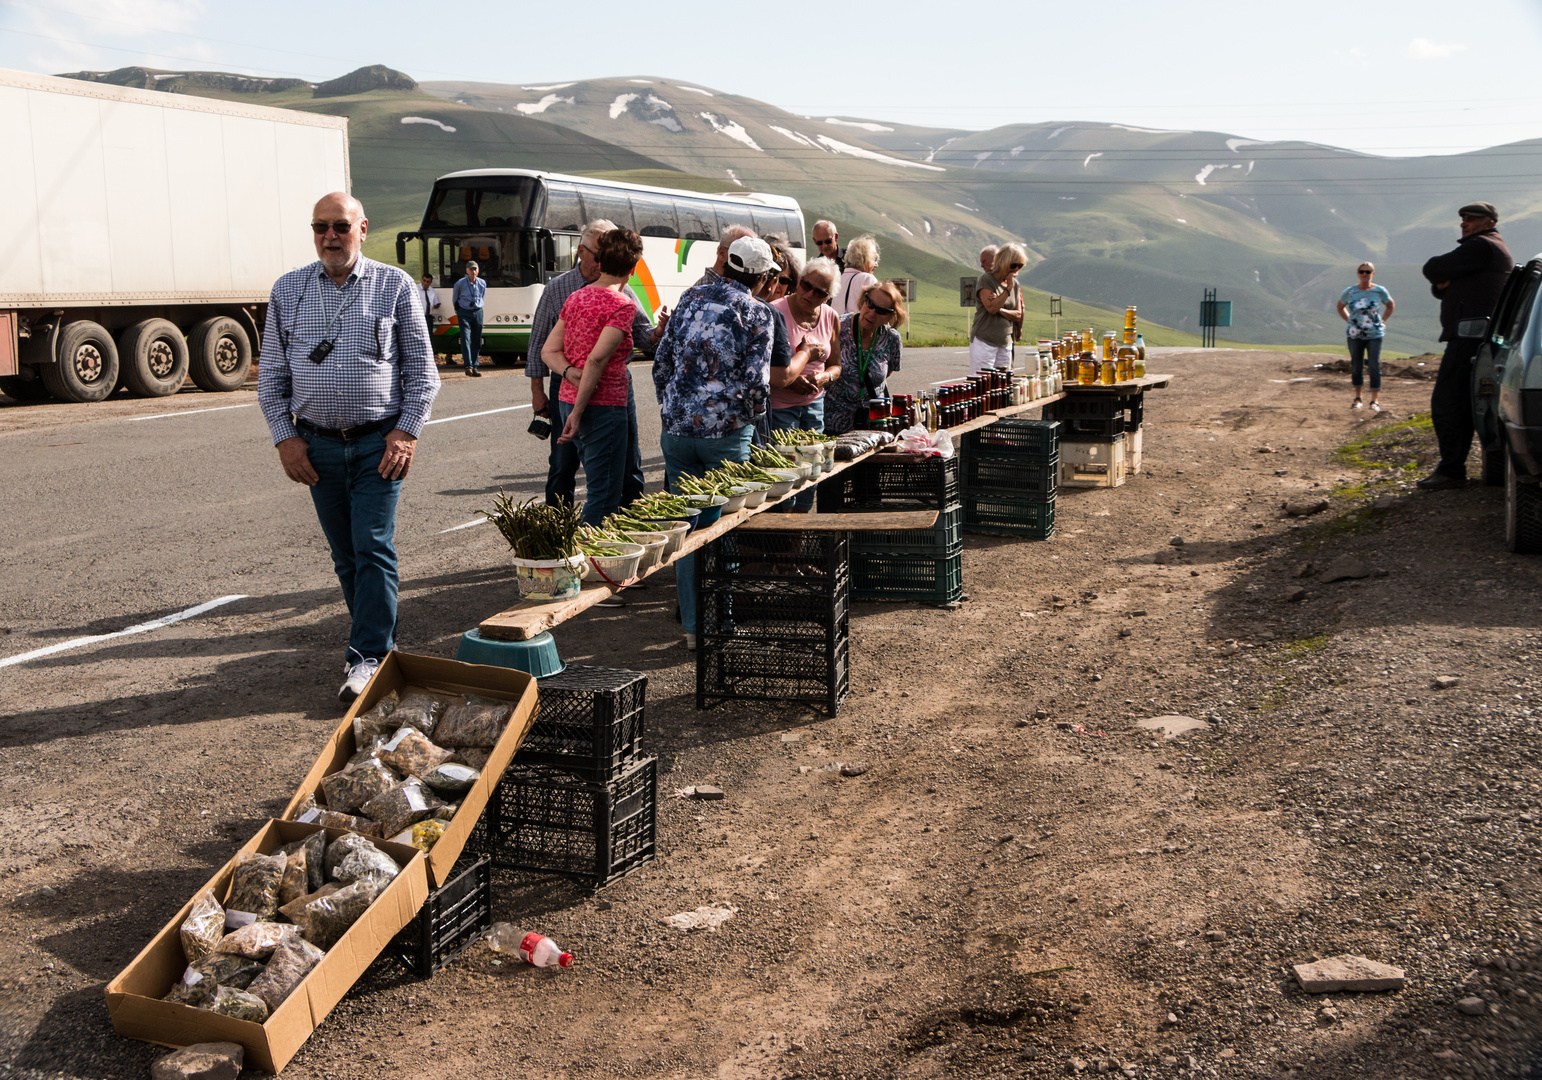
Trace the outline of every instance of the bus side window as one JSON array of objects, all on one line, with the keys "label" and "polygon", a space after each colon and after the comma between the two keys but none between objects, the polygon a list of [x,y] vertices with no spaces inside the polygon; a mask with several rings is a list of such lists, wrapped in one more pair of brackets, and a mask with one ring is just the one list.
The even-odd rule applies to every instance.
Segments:
[{"label": "bus side window", "polygon": [[678,238],[680,234],[674,202],[670,197],[644,192],[634,192],[631,196],[632,207],[637,225],[637,232],[643,237]]},{"label": "bus side window", "polygon": [[550,239],[554,260],[553,264],[547,268],[550,273],[561,273],[571,269],[575,262],[579,237],[575,235],[554,234]]},{"label": "bus side window", "polygon": [[707,240],[714,241],[718,238],[715,219],[711,204],[701,201],[676,198],[674,201],[678,216],[681,237],[690,240]]},{"label": "bus side window", "polygon": [[626,193],[609,188],[586,188],[582,191],[588,221],[603,219],[610,220],[616,227],[635,230],[632,208]]},{"label": "bus side window", "polygon": [[714,205],[717,221],[717,229],[714,237],[721,237],[728,228],[736,224],[755,231],[756,236],[761,235],[756,227],[748,207],[742,207],[720,203]]},{"label": "bus side window", "polygon": [[547,182],[547,206],[545,218],[545,227],[555,232],[578,232],[582,227],[584,215],[578,192],[569,185]]}]

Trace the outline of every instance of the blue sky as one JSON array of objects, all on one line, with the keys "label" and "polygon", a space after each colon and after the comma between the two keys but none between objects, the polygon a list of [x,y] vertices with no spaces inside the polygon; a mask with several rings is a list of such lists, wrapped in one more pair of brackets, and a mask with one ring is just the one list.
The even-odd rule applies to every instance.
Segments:
[{"label": "blue sky", "polygon": [[[0,0],[0,67],[47,73],[137,65],[173,70],[208,69],[323,80],[368,63],[386,63],[422,81],[456,79],[533,84],[606,76],[657,76],[763,100],[798,113],[975,129],[1020,122],[1101,121],[1155,128],[1216,130],[1255,139],[1301,139],[1392,155],[1459,152],[1542,135],[1542,88],[1531,73],[1542,54],[1542,0],[1489,0],[1471,6],[1420,0],[1368,6],[1300,0],[1288,5],[1200,0],[1025,3],[999,5],[847,2],[767,6],[684,0],[657,6],[629,3],[433,3],[267,0]],[[575,23],[590,40],[576,41]]]}]

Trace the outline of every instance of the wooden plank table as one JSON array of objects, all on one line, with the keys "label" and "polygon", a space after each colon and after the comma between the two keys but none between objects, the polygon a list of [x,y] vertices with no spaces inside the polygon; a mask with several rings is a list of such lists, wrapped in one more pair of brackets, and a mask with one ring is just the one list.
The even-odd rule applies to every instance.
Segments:
[{"label": "wooden plank table", "polygon": [[1064,384],[1064,393],[1081,393],[1128,394],[1167,387],[1174,377],[1168,374],[1145,375],[1138,379],[1122,381],[1109,385],[1098,383],[1087,384],[1075,383]]}]

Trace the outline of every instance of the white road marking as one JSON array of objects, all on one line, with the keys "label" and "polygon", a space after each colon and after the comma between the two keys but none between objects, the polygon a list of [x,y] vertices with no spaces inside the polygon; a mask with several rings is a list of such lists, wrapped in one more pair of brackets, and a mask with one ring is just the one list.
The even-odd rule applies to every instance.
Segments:
[{"label": "white road marking", "polygon": [[255,407],[255,403],[248,404],[200,409],[194,409],[162,414],[128,418],[128,422],[134,422],[192,415],[211,412]]},{"label": "white road marking", "polygon": [[429,426],[471,418],[531,408],[531,404],[524,404],[510,407],[506,407],[428,421],[424,426]]},{"label": "white road marking", "polygon": [[438,535],[443,535],[447,533],[456,531],[489,523],[487,518],[482,518],[439,531]]},{"label": "white road marking", "polygon": [[228,595],[152,621],[132,626],[121,631],[72,639],[20,655],[0,659],[0,667],[5,667],[103,641],[154,630],[191,618],[210,610],[237,600],[247,598],[245,594]]}]

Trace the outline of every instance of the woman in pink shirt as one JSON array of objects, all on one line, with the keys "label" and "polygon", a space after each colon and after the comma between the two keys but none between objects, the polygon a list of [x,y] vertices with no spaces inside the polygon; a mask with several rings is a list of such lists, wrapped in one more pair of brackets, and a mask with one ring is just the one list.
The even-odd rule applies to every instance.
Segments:
[{"label": "woman in pink shirt", "polygon": [[[822,432],[825,388],[840,376],[838,318],[834,309],[825,303],[841,277],[836,264],[826,256],[812,260],[799,275],[796,289],[771,304],[783,320],[793,354],[785,367],[770,367],[770,427],[772,431],[787,429]],[[814,493],[812,486],[793,499],[793,509],[803,511],[812,505]]]},{"label": "woman in pink shirt", "polygon": [[586,475],[587,496],[582,516],[585,523],[596,525],[619,508],[629,445],[628,386],[627,364],[633,351],[631,329],[637,308],[621,291],[644,252],[641,237],[629,229],[616,229],[601,235],[595,245],[601,275],[596,281],[572,294],[563,305],[561,315],[542,348],[542,361],[562,379],[558,407],[563,426],[558,441],[576,443]]}]

